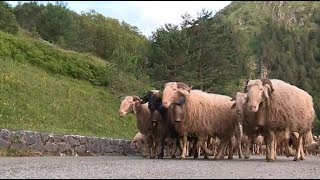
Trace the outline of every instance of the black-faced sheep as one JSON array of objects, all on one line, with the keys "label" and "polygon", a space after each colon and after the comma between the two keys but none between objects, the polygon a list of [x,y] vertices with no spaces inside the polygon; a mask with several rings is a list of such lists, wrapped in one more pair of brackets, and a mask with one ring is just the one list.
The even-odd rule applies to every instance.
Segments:
[{"label": "black-faced sheep", "polygon": [[152,122],[153,128],[153,134],[155,138],[155,143],[157,148],[160,143],[160,152],[158,156],[158,158],[163,158],[164,154],[165,139],[168,138],[175,140],[176,144],[176,149],[173,154],[173,158],[175,157],[176,151],[180,146],[178,133],[175,128],[174,123],[176,121],[180,121],[183,119],[183,115],[181,109],[181,105],[177,103],[173,104],[169,107],[165,109],[162,105],[162,93],[159,91],[149,91],[145,96],[140,99],[142,99],[142,103],[147,103],[148,101],[148,107],[150,111],[151,115],[149,121]]}]

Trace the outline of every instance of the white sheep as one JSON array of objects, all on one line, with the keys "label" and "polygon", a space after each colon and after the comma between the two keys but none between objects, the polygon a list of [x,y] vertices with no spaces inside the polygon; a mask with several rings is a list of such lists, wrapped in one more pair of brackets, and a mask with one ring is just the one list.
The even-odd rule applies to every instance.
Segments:
[{"label": "white sheep", "polygon": [[[247,104],[249,111],[259,113],[263,116],[255,122],[257,127],[264,129],[264,135],[267,146],[267,155],[266,157],[268,161],[275,161],[275,133],[283,131],[286,132],[285,137],[288,143],[291,134],[293,134],[296,141],[295,146],[296,153],[293,161],[303,160],[302,139],[306,133],[312,129],[312,125],[315,119],[315,114],[312,97],[305,91],[297,87],[283,81],[276,79],[258,79],[254,80],[249,80],[246,85],[245,89],[248,99]],[[289,148],[288,144],[287,142],[285,147]]]},{"label": "white sheep", "polygon": [[[218,153],[215,155],[215,159],[219,158],[223,158],[223,153],[226,149],[226,145],[229,141],[229,147],[231,144],[231,138],[234,134],[236,123],[236,117],[235,113],[231,108],[232,102],[230,101],[231,97],[228,96],[204,92],[200,90],[191,90],[186,84],[179,82],[170,82],[165,84],[164,88],[163,93],[162,101],[165,108],[169,107],[171,104],[179,100],[183,96],[187,100],[183,106],[183,110],[185,118],[183,122],[181,122],[181,127],[178,131],[181,136],[183,137],[181,141],[183,145],[183,149],[182,153],[181,158],[184,159],[186,155],[186,147],[187,137],[188,133],[194,133],[198,138],[198,142],[197,147],[201,147],[205,153],[210,154],[214,153],[208,149],[205,142],[207,141],[208,136],[214,137],[218,136],[221,141],[220,146]],[[230,148],[228,159],[232,159],[232,148]]]}]

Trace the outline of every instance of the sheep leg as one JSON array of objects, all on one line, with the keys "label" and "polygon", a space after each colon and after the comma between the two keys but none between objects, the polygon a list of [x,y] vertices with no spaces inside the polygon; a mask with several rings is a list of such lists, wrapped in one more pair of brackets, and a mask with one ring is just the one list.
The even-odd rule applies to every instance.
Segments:
[{"label": "sheep leg", "polygon": [[153,142],[151,146],[151,154],[150,159],[154,159],[156,157],[157,145],[156,144],[158,143],[154,142]]},{"label": "sheep leg", "polygon": [[[203,137],[199,136],[198,139],[197,148],[201,148],[204,152],[204,158],[207,159],[208,157],[208,155],[213,155],[214,152],[211,150],[207,148],[207,143],[206,143],[208,139],[208,137]],[[209,141],[210,143],[210,138]]]},{"label": "sheep leg", "polygon": [[305,160],[305,155],[303,150],[303,146],[301,146],[301,151],[300,149],[301,155],[300,160]]},{"label": "sheep leg", "polygon": [[256,154],[256,144],[254,142],[252,145],[252,153],[253,155]]},{"label": "sheep leg", "polygon": [[179,138],[176,138],[176,146],[173,154],[171,158],[175,158],[176,156],[177,149],[181,146],[179,146],[180,144]]},{"label": "sheep leg", "polygon": [[193,140],[193,144],[192,147],[191,152],[194,157],[194,159],[197,159],[199,155],[198,149],[200,148],[197,148],[198,141],[197,138]]},{"label": "sheep leg", "polygon": [[248,140],[245,147],[245,156],[244,157],[245,159],[249,159],[251,153],[250,152],[250,148],[251,144],[252,136],[250,136],[249,135]]},{"label": "sheep leg", "polygon": [[[207,148],[209,143],[210,145],[211,140],[210,136],[209,138],[208,136],[207,141],[205,145]],[[209,156],[205,151],[204,153],[204,159],[208,159],[209,157]],[[211,150],[212,152],[212,156],[214,152]]]},{"label": "sheep leg", "polygon": [[242,150],[241,143],[241,139],[240,137],[237,141],[237,147],[236,145],[238,152],[239,159],[240,158],[242,158]]},{"label": "sheep leg", "polygon": [[158,159],[163,159],[164,155],[164,150],[165,142],[165,138],[162,138],[161,141],[161,145],[160,143],[161,147],[160,145],[160,151],[158,155]]},{"label": "sheep leg", "polygon": [[300,154],[302,147],[301,149],[302,145],[302,137],[301,134],[298,138],[295,147],[296,145],[296,151],[295,156],[293,160],[295,161],[299,161],[300,159]]},{"label": "sheep leg", "polygon": [[232,138],[229,138],[229,146],[228,159],[233,159],[233,151],[232,142]]},{"label": "sheep leg", "polygon": [[187,147],[186,148],[187,142],[187,136],[188,135],[184,134],[181,140],[181,145],[183,148],[182,147],[183,151],[182,149],[181,159],[186,159],[186,155]]},{"label": "sheep leg", "polygon": [[222,139],[220,143],[218,148],[218,152],[215,156],[214,159],[219,159],[217,158],[222,159],[224,158],[224,154],[226,150],[227,145],[226,147],[227,141],[224,139]]},{"label": "sheep leg", "polygon": [[142,155],[144,158],[147,157],[148,149],[148,144],[144,144]]},{"label": "sheep leg", "polygon": [[243,128],[240,122],[238,122],[237,125],[237,133],[235,133],[236,141],[236,147],[238,151],[238,154],[239,158],[242,158],[242,154],[241,143],[241,138],[243,134]]},{"label": "sheep leg", "polygon": [[268,139],[269,152],[267,160],[269,162],[275,161],[275,136],[273,131],[271,131],[270,130]]},{"label": "sheep leg", "polygon": [[276,161],[277,155],[277,139],[275,135],[274,142],[274,158]]},{"label": "sheep leg", "polygon": [[152,154],[151,148],[152,144],[152,140],[150,136],[151,135],[148,135],[144,138],[146,138],[146,142],[145,142],[144,146],[143,150],[144,148],[143,153],[143,157],[147,157],[148,151],[150,154],[149,155],[151,158],[151,152]]}]

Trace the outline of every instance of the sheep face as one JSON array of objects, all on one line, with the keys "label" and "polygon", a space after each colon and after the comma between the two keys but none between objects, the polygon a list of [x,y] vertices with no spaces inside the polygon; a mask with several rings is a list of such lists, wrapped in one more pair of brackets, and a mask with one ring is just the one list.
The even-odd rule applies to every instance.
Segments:
[{"label": "sheep face", "polygon": [[156,110],[161,111],[162,99],[161,100],[162,94],[160,91],[149,91],[145,96],[140,99],[142,99],[142,103],[144,103],[148,102],[148,107],[150,111],[154,111]]},{"label": "sheep face", "polygon": [[271,94],[273,91],[273,89],[271,81],[268,79],[264,79],[262,80],[252,80],[248,81],[246,86],[245,89],[245,93],[247,93],[248,105],[250,111],[252,112],[256,112],[259,110],[259,106],[263,101],[268,100],[271,95]]},{"label": "sheep face", "polygon": [[137,98],[133,96],[126,96],[122,102],[119,109],[119,115],[120,117],[124,117],[129,113],[133,113],[133,110],[134,106],[138,106],[141,105],[141,104],[138,98]]},{"label": "sheep face", "polygon": [[181,82],[170,82],[165,84],[162,98],[162,102],[164,107],[167,108],[176,101],[177,103],[182,96],[186,96],[190,94],[190,90],[191,90],[187,85]]},{"label": "sheep face", "polygon": [[234,109],[235,107],[236,113],[236,114],[240,116],[243,115],[244,109],[247,102],[247,94],[245,93],[237,92],[237,93],[234,99],[231,100],[235,100],[234,104],[231,107],[231,109]]}]

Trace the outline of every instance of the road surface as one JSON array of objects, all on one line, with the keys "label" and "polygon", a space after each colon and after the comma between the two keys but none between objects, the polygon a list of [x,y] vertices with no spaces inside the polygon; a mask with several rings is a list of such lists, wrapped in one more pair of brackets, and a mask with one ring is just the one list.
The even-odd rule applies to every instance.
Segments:
[{"label": "road surface", "polygon": [[58,178],[78,178],[82,179],[87,178],[123,178],[127,179],[138,178],[185,178],[212,178],[230,178],[234,179],[245,178],[267,178],[271,179],[282,178],[305,178],[320,179],[320,156],[307,156],[305,161],[294,162],[292,157],[288,158],[279,155],[276,162],[265,162],[265,156],[252,155],[249,159],[238,159],[235,155],[233,160],[212,160],[214,159],[205,160],[201,158],[196,160],[192,159],[183,160],[175,159],[147,159],[137,156],[123,156],[67,157],[0,157],[0,178],[43,178],[47,179]]}]

